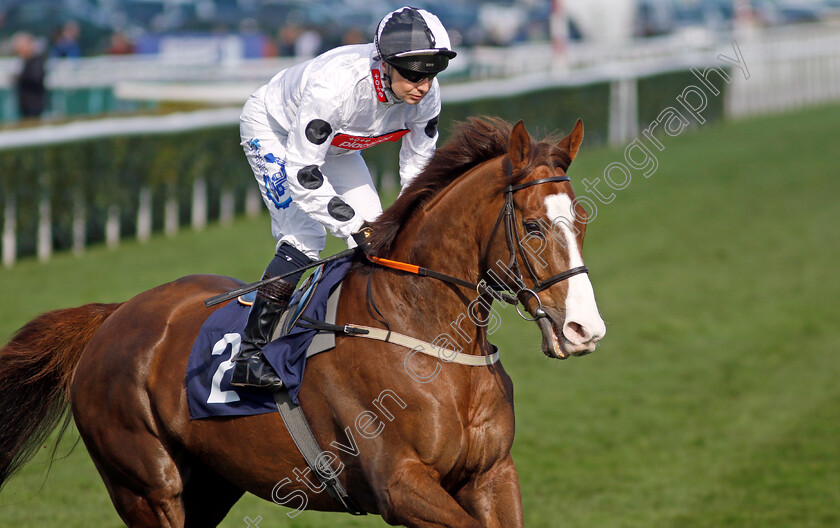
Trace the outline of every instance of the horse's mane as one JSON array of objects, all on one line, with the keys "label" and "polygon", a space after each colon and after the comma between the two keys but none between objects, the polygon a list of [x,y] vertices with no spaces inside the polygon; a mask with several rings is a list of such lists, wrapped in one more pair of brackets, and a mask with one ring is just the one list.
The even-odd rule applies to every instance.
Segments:
[{"label": "horse's mane", "polygon": [[399,230],[417,208],[421,207],[435,196],[457,178],[479,164],[507,153],[512,125],[499,118],[489,117],[479,117],[456,123],[454,133],[442,147],[438,148],[422,172],[406,187],[398,198],[372,225],[371,246],[375,254],[386,255]]},{"label": "horse's mane", "polygon": [[[373,223],[370,244],[374,254],[387,255],[400,229],[414,212],[432,199],[459,177],[481,163],[508,153],[510,137],[513,126],[501,118],[482,116],[469,118],[465,121],[456,123],[454,133],[442,147],[438,148],[424,169],[403,191],[396,201]],[[532,153],[536,158],[537,152],[544,153],[546,148],[559,157],[560,166],[565,170],[572,161],[567,153],[556,147],[557,138],[551,134],[539,143]]]}]

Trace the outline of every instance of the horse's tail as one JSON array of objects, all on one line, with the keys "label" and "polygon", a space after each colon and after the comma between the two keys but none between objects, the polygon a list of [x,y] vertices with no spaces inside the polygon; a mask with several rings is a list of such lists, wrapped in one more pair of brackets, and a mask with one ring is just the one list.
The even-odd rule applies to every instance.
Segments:
[{"label": "horse's tail", "polygon": [[7,345],[0,350],[0,487],[26,462],[34,455],[38,448],[58,423],[62,422],[56,446],[70,422],[70,413],[66,412],[69,401],[69,388],[73,373],[83,351],[95,332],[121,304],[89,304],[81,307],[53,311],[41,315],[28,323],[18,331]]}]

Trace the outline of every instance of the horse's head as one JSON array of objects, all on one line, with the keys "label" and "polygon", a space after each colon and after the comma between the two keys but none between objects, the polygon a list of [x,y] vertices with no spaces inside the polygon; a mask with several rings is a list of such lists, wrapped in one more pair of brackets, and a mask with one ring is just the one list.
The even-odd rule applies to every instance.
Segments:
[{"label": "horse's head", "polygon": [[[436,271],[471,279],[476,276],[492,288],[482,290],[489,295],[496,295],[494,285],[516,292],[517,297],[536,320],[543,334],[543,350],[548,357],[561,358],[592,352],[605,333],[605,325],[599,314],[581,253],[587,218],[586,211],[578,205],[566,172],[580,146],[583,136],[583,125],[579,120],[570,134],[561,140],[533,142],[521,121],[513,126],[498,118],[469,118],[456,127],[452,136],[435,154],[423,171],[373,225],[369,243],[373,255],[415,263]],[[477,243],[476,253],[458,251]],[[499,299],[510,301],[510,296],[498,294]],[[464,310],[459,304],[452,311]]]},{"label": "horse's head", "polygon": [[488,225],[488,245],[484,260],[491,282],[500,282],[515,291],[539,326],[543,336],[542,350],[549,357],[563,359],[592,352],[607,330],[598,311],[593,291],[582,256],[582,249],[588,214],[575,200],[575,195],[566,173],[583,140],[583,124],[579,119],[570,134],[557,143],[553,141],[533,142],[521,120],[511,130],[507,155],[501,161],[504,178],[505,205],[497,221]]}]

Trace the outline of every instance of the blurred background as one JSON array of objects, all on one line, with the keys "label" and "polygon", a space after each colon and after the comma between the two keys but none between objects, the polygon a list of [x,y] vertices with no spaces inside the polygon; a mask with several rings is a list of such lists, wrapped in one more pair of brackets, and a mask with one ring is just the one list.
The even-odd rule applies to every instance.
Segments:
[{"label": "blurred background", "polygon": [[[441,142],[457,120],[482,113],[525,122],[533,136],[569,131],[579,116],[585,122],[585,143],[569,172],[577,195],[590,198],[585,257],[608,333],[596,353],[583,358],[551,363],[539,351],[539,331],[503,308],[503,328],[492,337],[515,384],[517,427],[514,455],[522,485],[526,525],[540,527],[787,528],[840,526],[840,336],[840,283],[835,276],[840,254],[840,156],[840,0],[418,0],[409,3],[436,13],[449,31],[459,55],[439,78],[442,88]],[[247,97],[278,71],[340,44],[370,42],[378,19],[404,3],[390,0],[0,0],[0,214],[2,253],[0,272],[0,343],[39,312],[91,302],[116,302],[189,273],[217,273],[257,281],[273,251],[267,215],[239,143],[238,115]],[[75,432],[70,432],[53,466],[45,450],[0,492],[0,526],[120,526],[107,494]],[[397,145],[381,145],[363,152],[387,206],[397,194]],[[288,525],[283,509],[247,494],[223,523],[236,528],[261,515],[261,527]],[[293,521],[296,527],[381,526],[381,519],[306,512]],[[327,254],[344,248],[330,239]]]},{"label": "blurred background", "polygon": [[[18,256],[37,255],[46,260],[54,249],[81,249],[91,241],[115,243],[120,236],[146,237],[159,230],[175,231],[182,224],[204,225],[209,220],[227,221],[236,214],[261,210],[230,139],[243,100],[279,70],[341,44],[370,42],[380,16],[401,5],[398,1],[213,0],[0,0],[0,129],[0,159],[5,174],[0,195],[14,229],[7,226],[3,262],[10,266]],[[444,88],[443,122],[489,112],[513,120],[523,118],[539,131],[563,127],[554,117],[560,113],[587,120],[587,143],[621,145],[636,136],[695,79],[690,68],[720,67],[731,73],[732,65],[716,59],[719,54],[738,59],[731,43],[737,41],[748,62],[748,71],[736,71],[721,95],[708,98],[708,121],[756,115],[835,100],[840,96],[840,3],[836,0],[504,0],[494,2],[425,0],[414,3],[439,15],[460,55],[439,78]],[[366,152],[373,173],[384,190],[395,188],[396,153],[385,147]],[[17,211],[46,211],[57,196],[76,204],[63,214],[52,210],[49,222]],[[95,192],[89,180],[94,172],[112,190]],[[160,119],[114,121],[100,118],[139,115]],[[29,166],[45,167],[37,177],[25,173]],[[96,159],[95,170],[78,162],[86,157]],[[167,139],[180,131],[177,148]]]}]

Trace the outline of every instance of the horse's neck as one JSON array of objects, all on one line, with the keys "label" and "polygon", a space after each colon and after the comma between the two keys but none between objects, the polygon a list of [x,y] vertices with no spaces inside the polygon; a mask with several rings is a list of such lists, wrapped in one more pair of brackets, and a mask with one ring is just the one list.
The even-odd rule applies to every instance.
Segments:
[{"label": "horse's neck", "polygon": [[[487,185],[488,171],[496,170],[492,165],[469,175],[446,191],[445,195],[435,199],[422,211],[418,211],[403,228],[389,257],[393,259],[418,265],[472,282],[478,282],[481,269],[479,244],[492,208],[497,215],[499,198],[490,193],[491,185]],[[468,310],[477,293],[428,277],[411,277],[399,274],[388,276],[382,289],[394,300],[397,306],[410,307],[411,316],[405,318],[405,323],[415,328],[411,329],[426,336],[435,337],[443,333],[462,337],[461,343],[466,351],[471,350],[477,354],[484,345],[484,326],[473,324]]]}]

